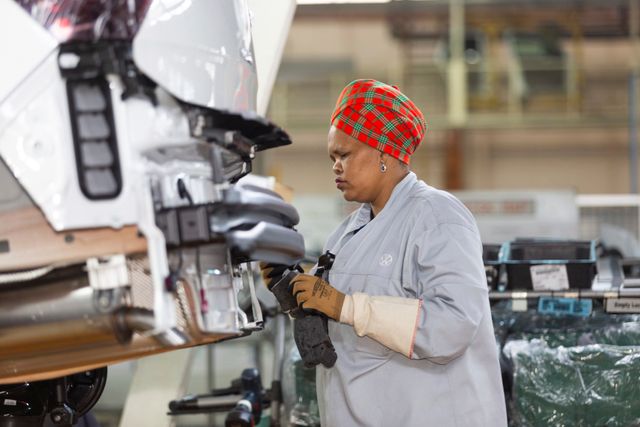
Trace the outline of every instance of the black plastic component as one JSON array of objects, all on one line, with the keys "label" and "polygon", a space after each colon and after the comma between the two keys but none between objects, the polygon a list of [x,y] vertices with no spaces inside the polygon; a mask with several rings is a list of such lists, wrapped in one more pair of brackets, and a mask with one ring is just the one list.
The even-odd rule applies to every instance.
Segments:
[{"label": "black plastic component", "polygon": [[27,427],[34,426],[40,427],[47,412],[47,406],[49,395],[48,388],[41,387],[41,383],[35,382],[0,386],[0,426],[6,427],[21,426]]},{"label": "black plastic component", "polygon": [[99,400],[106,385],[108,368],[104,367],[68,376],[66,381],[67,403],[75,412],[78,419],[86,414]]},{"label": "black plastic component", "polygon": [[105,367],[51,380],[16,384],[0,385],[0,427],[26,427],[48,425],[70,426],[87,413],[98,401],[106,384],[107,368]]},{"label": "black plastic component", "polygon": [[254,368],[243,369],[241,377],[232,381],[231,387],[213,390],[210,394],[194,396],[190,395],[178,400],[170,401],[169,406],[170,410],[169,415],[184,415],[189,414],[223,412],[230,411],[227,417],[225,426],[255,426],[261,418],[263,406],[270,404],[269,392],[263,389],[260,375],[258,370]]},{"label": "black plastic component", "polygon": [[179,225],[181,240],[187,244],[205,242],[210,241],[209,215],[206,206],[198,206],[196,207],[189,207],[182,210],[179,215]]},{"label": "black plastic component", "polygon": [[316,271],[315,275],[318,277],[321,277],[332,268],[333,263],[335,259],[335,255],[328,251],[327,251],[319,257]]},{"label": "black plastic component", "polygon": [[493,290],[498,287],[499,280],[502,269],[499,257],[501,246],[500,244],[483,244],[483,261],[485,268],[487,283],[488,288]]},{"label": "black plastic component", "polygon": [[124,90],[122,96],[123,100],[136,96],[148,99],[154,105],[158,104],[155,92],[156,84],[139,70],[133,61],[131,41],[122,40],[104,40],[92,43],[82,42],[71,42],[60,45],[59,59],[69,54],[78,57],[77,63],[70,65],[65,64],[65,61],[60,61],[60,70],[63,77],[70,80],[81,79],[103,78],[108,74],[117,74],[124,84]]},{"label": "black plastic component", "polygon": [[156,213],[156,224],[163,233],[167,246],[178,246],[181,242],[178,220],[178,210],[173,209],[161,211]]},{"label": "black plastic component", "polygon": [[573,261],[592,261],[592,241],[549,241],[527,240],[516,240],[510,244],[510,250],[509,259],[516,261],[562,260]]},{"label": "black plastic component", "polygon": [[224,412],[232,410],[238,401],[242,399],[243,395],[238,393],[224,394],[218,394],[216,389],[211,394],[193,395],[186,396],[178,400],[174,400],[169,403],[169,415],[181,415],[220,412]]},{"label": "black plastic component", "polygon": [[[268,120],[253,113],[236,113],[229,111],[210,109],[187,103],[182,101],[183,108],[188,115],[191,132],[194,137],[206,139],[245,156],[250,159],[251,151],[262,151],[268,149],[291,144],[291,139],[286,132]],[[221,131],[238,131],[241,135],[235,135],[232,142],[223,137]]]},{"label": "black plastic component", "polygon": [[78,42],[65,43],[60,46],[59,65],[61,74],[67,81],[67,92],[79,184],[84,195],[91,200],[101,200],[117,198],[122,189],[122,177],[119,159],[117,138],[115,129],[110,89],[106,78],[107,74],[115,74],[119,76],[124,85],[122,100],[135,96],[146,98],[153,104],[157,104],[155,93],[156,84],[138,70],[133,61],[131,42],[124,40],[104,40],[96,43]]},{"label": "black plastic component", "polygon": [[50,418],[54,425],[67,426],[73,426],[76,422],[75,412],[67,405],[63,403],[57,407],[52,410],[50,414]]},{"label": "black plastic component", "polygon": [[225,427],[255,427],[254,417],[250,408],[247,407],[244,402],[241,401],[231,410],[225,419]]},{"label": "black plastic component", "polygon": [[97,77],[88,79],[71,79],[67,81],[67,91],[77,170],[80,187],[83,193],[88,199],[95,200],[113,199],[118,196],[122,189],[122,181],[110,91],[108,83],[104,77]]},{"label": "black plastic component", "polygon": [[500,263],[499,256],[501,245],[499,244],[483,244],[483,261],[485,265],[496,265]]}]

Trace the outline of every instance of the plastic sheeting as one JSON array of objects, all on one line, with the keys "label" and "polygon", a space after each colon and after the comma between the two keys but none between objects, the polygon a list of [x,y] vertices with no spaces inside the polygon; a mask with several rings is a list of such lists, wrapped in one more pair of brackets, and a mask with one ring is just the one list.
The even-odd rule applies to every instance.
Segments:
[{"label": "plastic sheeting", "polygon": [[19,5],[62,43],[71,40],[94,41],[102,39],[123,39],[130,40],[135,34],[146,13],[151,0],[29,0],[16,0]]},{"label": "plastic sheeting", "polygon": [[534,339],[530,341],[518,340],[509,342],[504,349],[514,363],[513,382],[513,399],[509,404],[511,412],[510,426],[605,426],[609,427],[618,426],[622,427],[640,425],[640,353],[637,347],[602,345],[598,344],[583,346],[551,348],[542,340]]},{"label": "plastic sheeting", "polygon": [[617,426],[624,427],[640,425],[640,315],[611,315],[597,311],[587,318],[540,315],[533,310],[522,313],[511,312],[506,305],[494,307],[493,315],[497,341],[502,349],[501,362],[509,412],[509,426],[529,427],[546,426]]},{"label": "plastic sheeting", "polygon": [[[497,345],[500,349],[510,427],[640,427],[640,315],[619,315],[603,313],[600,306],[588,317],[540,315],[533,303],[527,312],[513,312],[507,302],[494,305],[492,311]],[[285,418],[282,426],[319,426],[315,388],[315,371],[304,367],[294,345],[285,364],[283,390],[285,394]]]},{"label": "plastic sheeting", "polygon": [[541,338],[551,347],[596,344],[606,344],[622,346],[640,346],[640,315],[620,315],[603,313],[600,308],[594,306],[594,312],[588,317],[552,316],[538,314],[533,307],[527,312],[513,312],[506,303],[492,307],[492,314],[495,332],[498,341],[504,344],[505,340]]}]

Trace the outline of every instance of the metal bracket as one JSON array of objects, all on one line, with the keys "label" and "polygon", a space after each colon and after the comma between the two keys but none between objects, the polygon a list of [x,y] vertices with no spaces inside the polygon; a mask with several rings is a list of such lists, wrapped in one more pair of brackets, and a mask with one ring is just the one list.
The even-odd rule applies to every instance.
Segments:
[{"label": "metal bracket", "polygon": [[100,290],[111,289],[129,285],[130,282],[125,255],[114,255],[114,256],[98,258],[94,257],[88,259],[86,263],[90,286],[94,289]]}]

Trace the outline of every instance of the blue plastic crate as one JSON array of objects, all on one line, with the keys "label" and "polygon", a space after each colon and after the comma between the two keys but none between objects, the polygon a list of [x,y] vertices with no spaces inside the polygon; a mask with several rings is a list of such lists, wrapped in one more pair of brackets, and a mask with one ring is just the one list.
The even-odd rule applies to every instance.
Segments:
[{"label": "blue plastic crate", "polygon": [[546,297],[540,297],[538,303],[538,312],[542,314],[561,316],[573,316],[586,317],[590,315],[592,311],[592,301],[588,299],[562,298]]}]

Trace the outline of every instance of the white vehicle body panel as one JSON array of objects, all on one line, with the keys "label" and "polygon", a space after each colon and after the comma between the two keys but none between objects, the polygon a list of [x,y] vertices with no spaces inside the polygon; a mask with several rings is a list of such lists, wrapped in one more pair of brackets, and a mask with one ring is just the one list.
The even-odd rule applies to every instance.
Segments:
[{"label": "white vehicle body panel", "polygon": [[251,38],[250,22],[245,1],[235,0],[182,2],[163,0],[152,3],[133,44],[134,59],[139,68],[180,100],[201,106],[232,111],[256,111],[257,80]]}]

